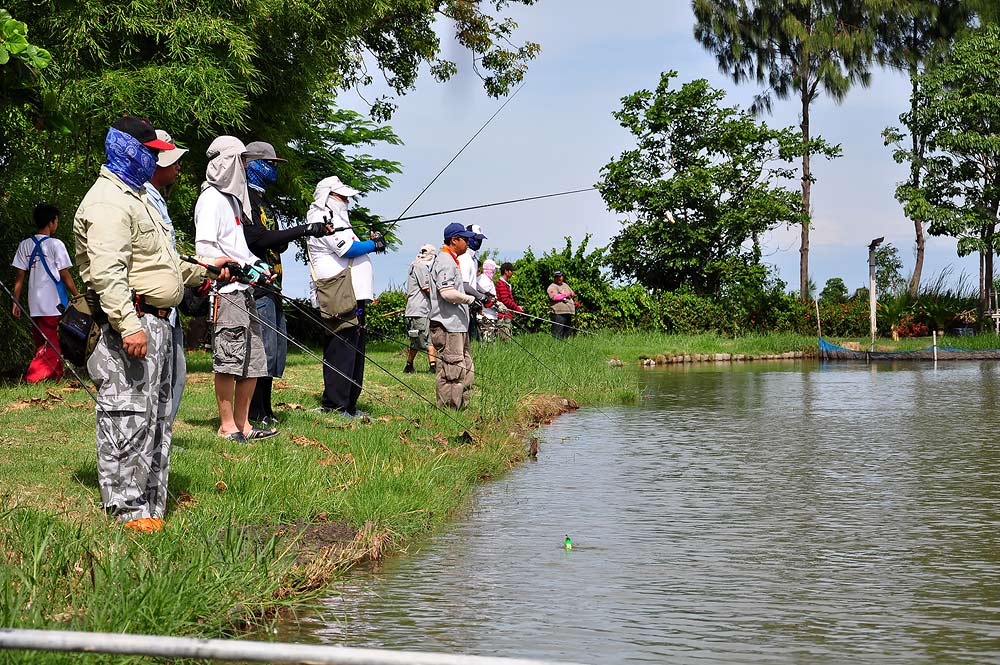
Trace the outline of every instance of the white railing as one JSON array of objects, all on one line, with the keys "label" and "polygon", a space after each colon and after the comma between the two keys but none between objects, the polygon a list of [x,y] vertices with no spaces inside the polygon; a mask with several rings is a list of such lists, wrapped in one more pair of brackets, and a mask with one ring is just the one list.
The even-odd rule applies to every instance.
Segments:
[{"label": "white railing", "polygon": [[30,650],[132,655],[172,658],[191,658],[313,665],[552,665],[543,661],[422,652],[408,652],[346,647],[213,639],[203,639],[149,635],[20,629],[0,629],[0,649],[13,650]]}]

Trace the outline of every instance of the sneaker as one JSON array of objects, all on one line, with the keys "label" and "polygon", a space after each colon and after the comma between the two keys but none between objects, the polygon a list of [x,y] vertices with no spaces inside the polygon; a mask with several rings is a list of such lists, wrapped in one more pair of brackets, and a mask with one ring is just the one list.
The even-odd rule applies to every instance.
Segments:
[{"label": "sneaker", "polygon": [[220,435],[220,437],[226,440],[238,443],[246,443],[247,439],[245,435],[241,432],[237,431],[231,433]]},{"label": "sneaker", "polygon": [[309,412],[314,413],[322,413],[324,414],[333,412],[337,410],[327,407],[320,406],[315,408],[309,409]]},{"label": "sneaker", "polygon": [[278,421],[273,415],[269,415],[262,418],[259,422],[263,430],[264,429],[274,429],[278,422]]},{"label": "sneaker", "polygon": [[245,440],[249,441],[262,440],[274,437],[280,433],[275,429],[262,429],[253,427],[248,435],[245,435]]},{"label": "sneaker", "polygon": [[406,364],[403,370],[404,375],[405,374],[411,374],[415,372],[414,366],[410,363]]},{"label": "sneaker", "polygon": [[158,518],[139,518],[141,519],[132,520],[124,523],[123,527],[132,531],[148,533],[162,531],[164,523],[163,520]]}]

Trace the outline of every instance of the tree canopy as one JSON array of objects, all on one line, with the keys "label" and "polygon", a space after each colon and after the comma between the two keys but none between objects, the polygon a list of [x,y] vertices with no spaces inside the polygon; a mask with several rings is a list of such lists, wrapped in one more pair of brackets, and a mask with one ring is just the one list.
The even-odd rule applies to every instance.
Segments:
[{"label": "tree canopy", "polygon": [[[726,94],[701,79],[673,88],[676,71],[663,74],[655,91],[644,90],[625,97],[615,117],[634,135],[637,145],[604,166],[597,187],[611,211],[629,215],[609,247],[608,261],[616,276],[635,280],[648,288],[670,290],[688,288],[700,294],[716,294],[729,284],[751,278],[762,282],[765,272],[761,264],[760,235],[782,224],[799,224],[805,222],[797,194],[775,182],[794,175],[788,161],[801,151],[803,136],[790,128],[773,129],[737,107],[720,106]],[[817,140],[812,148],[834,156],[838,151]]]},{"label": "tree canopy", "polygon": [[[801,108],[801,130],[804,138],[801,159],[801,207],[804,214],[810,216],[812,175],[810,158],[811,138],[810,113],[812,103],[824,91],[839,103],[854,84],[868,85],[875,38],[872,19],[892,4],[892,0],[692,0],[696,21],[694,36],[716,57],[720,70],[730,75],[735,82],[754,81],[767,87],[756,97],[753,111],[770,109],[773,95],[781,99],[796,95]],[[800,267],[800,296],[808,298],[808,267],[810,223],[807,219],[801,226]]]}]

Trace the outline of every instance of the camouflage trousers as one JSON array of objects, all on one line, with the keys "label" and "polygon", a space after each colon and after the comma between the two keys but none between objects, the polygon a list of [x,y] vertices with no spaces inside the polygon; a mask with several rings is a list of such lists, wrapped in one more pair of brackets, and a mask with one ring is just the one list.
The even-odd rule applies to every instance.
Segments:
[{"label": "camouflage trousers", "polygon": [[147,355],[142,360],[125,353],[121,336],[107,324],[102,325],[102,336],[87,364],[88,371],[97,389],[98,401],[96,435],[98,477],[103,506],[112,515],[123,522],[147,517],[162,518],[166,508],[170,445],[172,434],[172,384],[174,368],[173,332],[168,321],[147,314],[141,318],[147,338]]}]

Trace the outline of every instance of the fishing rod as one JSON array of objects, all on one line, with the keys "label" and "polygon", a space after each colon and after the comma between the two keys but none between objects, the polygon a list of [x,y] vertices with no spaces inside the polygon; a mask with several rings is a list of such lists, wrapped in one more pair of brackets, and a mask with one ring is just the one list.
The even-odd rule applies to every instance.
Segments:
[{"label": "fishing rod", "polygon": [[[392,412],[420,427],[419,421],[408,418],[397,409],[365,387],[296,340],[261,318],[246,307],[227,297],[229,302],[244,310],[253,318],[304,351],[311,357],[317,360],[325,367],[329,368],[384,405]],[[356,346],[322,323],[313,319],[340,341],[397,382],[420,399],[434,408],[471,435],[471,427],[454,417],[396,376],[392,372],[364,353]],[[305,312],[300,305],[269,285],[250,281],[240,265],[231,266],[227,264],[231,274],[235,274],[237,281],[261,288],[265,291],[293,304],[302,314],[312,319],[312,316]],[[198,265],[216,274],[219,269],[199,261],[195,258],[187,255],[180,255],[181,260]],[[337,320],[346,321],[342,318],[334,316]]]},{"label": "fishing rod", "polygon": [[407,206],[398,216],[396,219],[391,221],[387,230],[395,227],[401,219],[423,195],[463,152],[471,144],[517,95],[526,83],[522,83],[462,147]]},{"label": "fishing rod", "polygon": [[[567,381],[557,372],[545,363],[536,355],[529,350],[522,344],[516,340],[515,336],[511,335],[510,340],[514,342],[521,350],[536,361],[540,365],[547,370],[568,388],[575,390],[576,388]],[[592,407],[610,421],[612,417],[598,407]]]},{"label": "fishing rod", "polygon": [[[130,439],[124,432],[118,422],[102,404],[87,383],[76,369],[75,365],[67,360],[58,347],[51,342],[31,316],[25,317],[32,327],[40,336],[48,347],[54,351],[57,356],[74,377],[83,389],[95,404],[98,410],[107,422],[113,425],[119,436],[119,440],[124,443]],[[14,304],[21,308],[22,313],[26,313],[5,283],[0,279],[0,286]],[[178,497],[170,491],[168,485],[164,485],[163,489],[167,496],[174,501],[175,505],[179,505]],[[150,476],[154,473],[150,465],[146,464],[140,455],[137,460]],[[99,429],[101,421],[98,417],[96,425]],[[124,449],[124,445],[120,445],[118,449]]]},{"label": "fishing rod", "polygon": [[508,308],[508,311],[515,314],[565,328],[569,329],[589,335],[596,336],[596,334],[590,331],[575,327],[568,324],[561,323],[526,313],[522,311],[518,311]]},{"label": "fishing rod", "polygon": [[443,215],[472,210],[492,207],[543,199],[563,196],[597,190],[593,187],[585,188],[535,196],[471,206],[447,210],[436,212],[397,218],[394,222],[398,222]]}]

